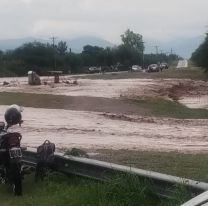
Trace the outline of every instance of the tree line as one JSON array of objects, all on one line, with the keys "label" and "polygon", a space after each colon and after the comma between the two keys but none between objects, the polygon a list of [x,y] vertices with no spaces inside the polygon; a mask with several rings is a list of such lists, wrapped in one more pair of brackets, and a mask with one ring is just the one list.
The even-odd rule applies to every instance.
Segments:
[{"label": "tree line", "polygon": [[206,71],[208,71],[208,33],[207,33],[205,38],[203,42],[192,54],[191,60],[198,66],[199,66],[203,68],[205,68]]},{"label": "tree line", "polygon": [[59,41],[57,45],[46,43],[36,42],[38,41],[26,43],[16,49],[3,52],[4,51],[0,51],[0,72],[1,76],[17,75],[21,76],[26,75],[29,70],[35,71],[41,75],[46,75],[49,70],[60,70],[66,73],[85,73],[90,66],[112,67],[119,64],[122,70],[127,70],[130,66],[135,65],[140,65],[147,66],[150,64],[164,61],[168,63],[179,59],[178,55],[156,54],[144,54],[144,44],[142,35],[135,33],[128,29],[125,33],[121,35],[122,44],[114,47],[108,47],[104,48],[96,46],[87,45],[83,47],[83,51],[80,53],[73,53],[69,47],[68,49],[67,43],[63,41]]}]

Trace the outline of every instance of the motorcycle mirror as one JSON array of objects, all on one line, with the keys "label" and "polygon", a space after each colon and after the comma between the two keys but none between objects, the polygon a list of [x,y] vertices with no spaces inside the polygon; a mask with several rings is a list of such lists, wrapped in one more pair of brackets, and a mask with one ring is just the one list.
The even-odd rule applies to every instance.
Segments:
[{"label": "motorcycle mirror", "polygon": [[5,123],[4,122],[0,122],[0,130],[3,130],[5,127]]},{"label": "motorcycle mirror", "polygon": [[21,126],[24,121],[22,119],[19,123],[20,128]]}]

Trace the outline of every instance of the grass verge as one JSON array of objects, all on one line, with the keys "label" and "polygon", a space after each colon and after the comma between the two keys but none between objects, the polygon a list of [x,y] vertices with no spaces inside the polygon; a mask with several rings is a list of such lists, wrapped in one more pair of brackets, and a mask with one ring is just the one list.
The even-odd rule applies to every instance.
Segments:
[{"label": "grass verge", "polygon": [[161,98],[146,98],[148,99],[140,100],[142,99],[134,100],[138,107],[146,109],[150,115],[154,116],[169,117],[181,119],[208,119],[208,110],[206,109],[195,109],[189,108],[177,102],[173,101],[166,100]]},{"label": "grass verge", "polygon": [[31,176],[27,177],[24,182],[24,193],[23,197],[13,197],[11,193],[6,190],[6,186],[0,186],[0,190],[1,196],[0,195],[1,206],[37,206],[35,205],[44,206],[113,206],[161,206],[165,205],[167,206],[178,205],[191,197],[185,190],[181,188],[177,188],[173,195],[175,200],[168,201],[162,200],[152,193],[151,189],[151,185],[147,182],[141,182],[138,177],[126,176],[120,176],[106,182],[105,183],[97,182],[75,178],[69,178],[63,175],[56,173],[49,175],[44,181],[36,183],[33,182],[33,177]]},{"label": "grass verge", "polygon": [[175,151],[171,152],[145,151],[121,150],[117,150],[101,149],[95,152],[100,153],[92,158],[104,161],[116,163],[137,168],[154,171],[166,174],[174,175],[180,177],[193,179],[208,182],[208,158],[207,154],[193,154],[187,153],[189,154],[180,153]]},{"label": "grass verge", "polygon": [[208,80],[208,76],[207,73],[205,73],[203,69],[199,68],[192,67],[190,68],[178,69],[172,68],[167,70],[163,70],[163,72],[148,73],[138,72],[124,72],[99,74],[89,75],[77,76],[78,78],[87,79],[124,79],[137,78],[142,79],[140,78],[149,79],[156,79],[165,78],[163,79],[172,78],[183,79],[202,80],[206,81]]}]

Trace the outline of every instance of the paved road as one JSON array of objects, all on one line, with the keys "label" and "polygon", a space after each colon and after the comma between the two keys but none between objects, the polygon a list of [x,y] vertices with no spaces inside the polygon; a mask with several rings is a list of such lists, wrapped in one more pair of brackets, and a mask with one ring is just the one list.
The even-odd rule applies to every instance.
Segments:
[{"label": "paved road", "polygon": [[177,68],[187,68],[188,66],[188,61],[186,60],[179,60],[178,63]]}]

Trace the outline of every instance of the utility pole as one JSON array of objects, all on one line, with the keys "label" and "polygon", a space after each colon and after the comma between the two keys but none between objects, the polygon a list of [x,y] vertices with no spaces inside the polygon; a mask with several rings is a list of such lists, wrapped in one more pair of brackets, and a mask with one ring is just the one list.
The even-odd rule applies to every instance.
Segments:
[{"label": "utility pole", "polygon": [[56,54],[55,41],[57,38],[58,37],[54,37],[54,36],[50,38],[52,40],[52,44],[54,51],[54,70],[56,70]]},{"label": "utility pole", "polygon": [[157,56],[158,54],[158,52],[159,46],[156,45],[155,47],[156,51]]},{"label": "utility pole", "polygon": [[144,70],[144,46],[145,42],[143,40],[142,42],[143,45],[142,50],[142,67]]},{"label": "utility pole", "polygon": [[52,41],[53,49],[55,46],[55,40],[58,38],[56,37],[52,37],[50,38]]},{"label": "utility pole", "polygon": [[156,46],[154,46],[156,50],[156,57],[157,63],[159,61],[159,57],[158,53],[159,47],[157,44]]}]

